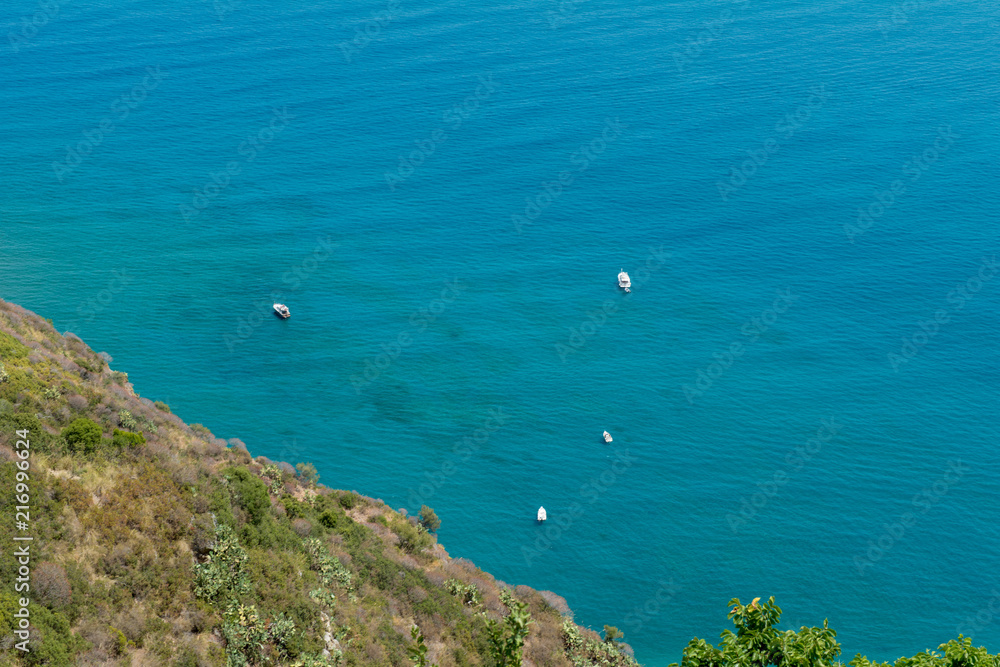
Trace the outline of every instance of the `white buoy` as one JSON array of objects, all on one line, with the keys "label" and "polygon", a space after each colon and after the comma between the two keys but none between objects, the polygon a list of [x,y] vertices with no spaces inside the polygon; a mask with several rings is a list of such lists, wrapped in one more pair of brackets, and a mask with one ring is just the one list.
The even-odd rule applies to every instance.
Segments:
[{"label": "white buoy", "polygon": [[543,507],[539,507],[537,514],[537,521],[543,522],[547,519],[546,511]]}]

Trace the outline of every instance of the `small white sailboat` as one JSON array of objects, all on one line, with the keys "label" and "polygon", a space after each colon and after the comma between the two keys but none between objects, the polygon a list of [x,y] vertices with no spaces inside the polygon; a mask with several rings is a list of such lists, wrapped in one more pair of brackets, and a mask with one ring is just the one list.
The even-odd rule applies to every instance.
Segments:
[{"label": "small white sailboat", "polygon": [[618,283],[620,288],[623,288],[626,293],[630,293],[630,285],[631,287],[630,279],[627,273],[622,269],[618,275]]},{"label": "small white sailboat", "polygon": [[273,308],[276,314],[283,319],[286,319],[290,317],[290,312],[287,306],[283,304],[278,303],[274,303]]},{"label": "small white sailboat", "polygon": [[613,441],[612,437],[609,432],[605,431],[603,433],[603,438],[606,443],[609,443]]},{"label": "small white sailboat", "polygon": [[543,507],[539,507],[537,514],[537,521],[542,522],[546,521],[547,517],[546,511]]}]

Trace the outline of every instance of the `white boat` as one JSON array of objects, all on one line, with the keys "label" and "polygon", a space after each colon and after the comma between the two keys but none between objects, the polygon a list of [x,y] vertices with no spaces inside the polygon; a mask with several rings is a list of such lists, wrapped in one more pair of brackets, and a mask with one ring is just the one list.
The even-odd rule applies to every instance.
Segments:
[{"label": "white boat", "polygon": [[603,433],[603,437],[605,442],[608,443],[612,442],[612,437],[609,432],[605,431]]},{"label": "white boat", "polygon": [[546,511],[543,507],[539,507],[537,514],[537,521],[544,522],[547,518]]},{"label": "white boat", "polygon": [[287,306],[283,304],[278,303],[274,303],[273,308],[276,314],[283,319],[286,319],[290,317],[290,312]]},{"label": "white boat", "polygon": [[627,293],[631,291],[630,288],[631,284],[630,279],[627,273],[622,269],[618,275],[618,281],[619,287],[623,288]]}]

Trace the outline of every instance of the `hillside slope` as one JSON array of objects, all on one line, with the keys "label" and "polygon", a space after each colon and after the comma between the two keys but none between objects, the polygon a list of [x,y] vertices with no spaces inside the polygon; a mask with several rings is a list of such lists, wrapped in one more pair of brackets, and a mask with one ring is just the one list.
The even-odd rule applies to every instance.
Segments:
[{"label": "hillside slope", "polygon": [[[453,559],[417,521],[375,499],[316,485],[314,468],[252,457],[239,440],[222,441],[201,426],[185,424],[164,405],[138,396],[124,373],[111,370],[104,358],[72,334],[60,335],[49,322],[15,304],[0,302],[0,543],[28,551],[20,563],[5,550],[0,564],[0,665],[437,665],[441,667],[514,664],[523,650],[523,665],[561,667],[594,665],[633,666],[630,648],[573,625],[564,601],[555,594],[505,585],[464,559]],[[26,566],[30,589],[14,590]]]}]

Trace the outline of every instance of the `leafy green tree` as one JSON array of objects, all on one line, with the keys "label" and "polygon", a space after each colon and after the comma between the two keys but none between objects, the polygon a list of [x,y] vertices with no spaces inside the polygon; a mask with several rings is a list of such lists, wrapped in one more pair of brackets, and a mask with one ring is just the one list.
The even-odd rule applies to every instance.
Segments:
[{"label": "leafy green tree", "polygon": [[782,638],[783,642],[784,667],[829,667],[834,664],[834,660],[840,653],[840,647],[836,640],[836,632],[828,627],[828,621],[824,620],[823,627],[802,627],[798,633],[791,630],[785,631]]},{"label": "leafy green tree", "polygon": [[441,522],[433,509],[426,505],[422,505],[419,514],[419,522],[424,528],[430,532],[435,532],[440,528]]},{"label": "leafy green tree", "polygon": [[616,626],[604,625],[604,640],[606,643],[613,644],[622,639],[623,639],[624,635]]},{"label": "leafy green tree", "polygon": [[96,423],[89,419],[81,417],[75,420],[62,430],[62,436],[66,441],[70,451],[78,453],[89,454],[95,452],[101,441],[101,429]]},{"label": "leafy green tree", "polygon": [[[746,606],[736,597],[728,603],[734,607],[728,615],[736,631],[726,629],[722,634],[721,648],[717,648],[702,639],[694,638],[684,650],[681,667],[825,667],[832,667],[841,650],[835,638],[836,634],[825,620],[822,628],[801,628],[798,632],[792,631],[779,632],[776,628],[780,620],[781,611],[772,598],[762,604],[759,597]],[[867,665],[857,665],[854,667],[872,667]]]},{"label": "leafy green tree", "polygon": [[997,667],[1000,663],[1000,658],[990,655],[985,647],[972,647],[970,638],[960,634],[959,637],[939,646],[938,649],[944,652],[944,660],[947,667]]},{"label": "leafy green tree", "polygon": [[511,599],[508,605],[510,612],[501,622],[491,619],[487,620],[491,651],[497,667],[521,667],[522,663],[524,642],[528,634],[528,626],[532,622],[530,614],[527,610],[528,604]]}]

